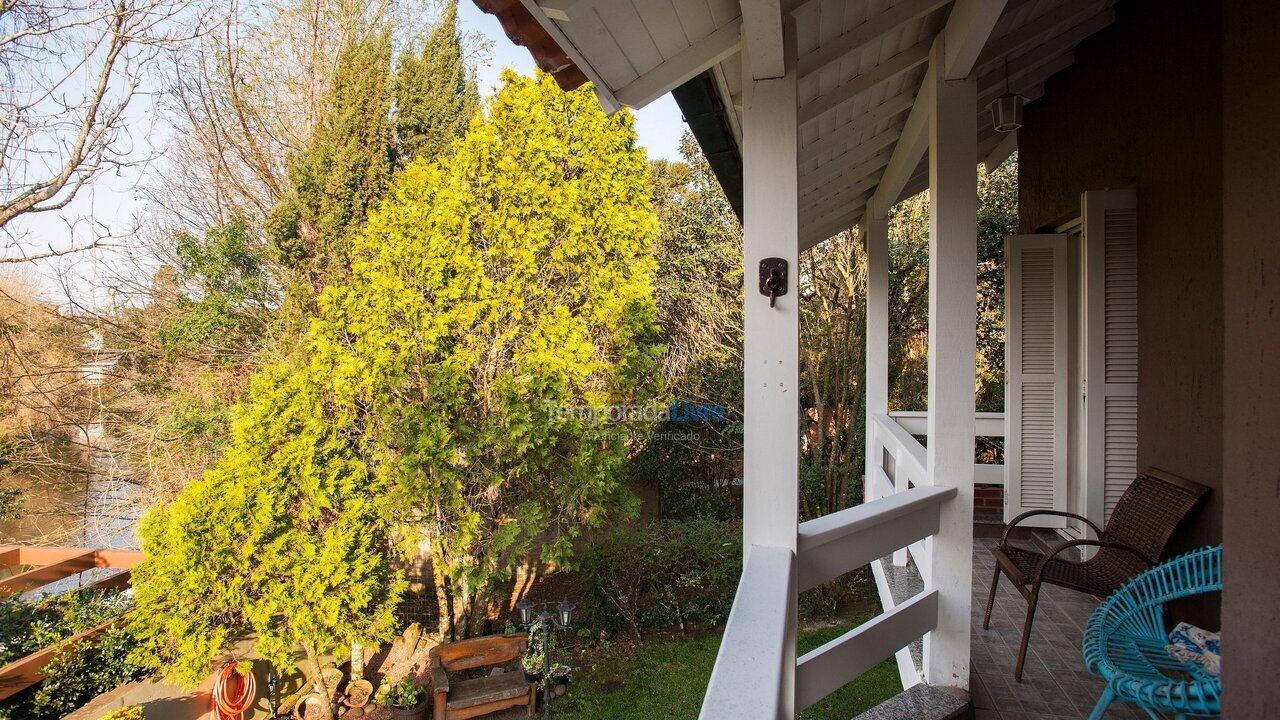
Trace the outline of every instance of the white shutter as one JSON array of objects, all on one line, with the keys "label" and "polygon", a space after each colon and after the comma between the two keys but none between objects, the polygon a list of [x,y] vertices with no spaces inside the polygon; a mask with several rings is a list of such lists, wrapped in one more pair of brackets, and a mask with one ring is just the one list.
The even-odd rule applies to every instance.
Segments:
[{"label": "white shutter", "polygon": [[[1016,235],[1006,238],[1006,334],[1005,457],[1006,521],[1026,511],[1037,509],[1067,510],[1068,339],[1068,242],[1065,234]],[[1043,527],[1065,527],[1063,518],[1039,515],[1028,520],[1027,525]]]},{"label": "white shutter", "polygon": [[1131,189],[1085,192],[1081,203],[1084,229],[1084,334],[1086,349],[1083,377],[1085,414],[1084,452],[1087,487],[1086,507],[1089,519],[1104,525],[1120,496],[1133,480],[1137,471],[1137,372],[1138,354],[1137,277],[1137,226],[1136,191]]}]

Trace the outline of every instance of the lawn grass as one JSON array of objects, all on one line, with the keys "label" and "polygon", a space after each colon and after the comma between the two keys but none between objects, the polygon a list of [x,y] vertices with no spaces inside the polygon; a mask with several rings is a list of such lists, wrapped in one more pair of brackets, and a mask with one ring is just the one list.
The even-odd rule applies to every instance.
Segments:
[{"label": "lawn grass", "polygon": [[[577,667],[567,695],[554,700],[554,716],[561,720],[693,720],[698,716],[721,638],[717,633],[684,639],[652,640],[634,649],[616,648],[606,652],[593,667]],[[842,689],[800,714],[800,720],[851,720],[855,715],[902,691],[896,666],[891,658],[878,665]],[[842,634],[857,623],[848,623],[830,627],[801,631],[799,638],[799,652],[804,653]],[[615,688],[611,693],[603,689],[607,683]],[[752,672],[751,668],[742,668],[742,672]]]}]

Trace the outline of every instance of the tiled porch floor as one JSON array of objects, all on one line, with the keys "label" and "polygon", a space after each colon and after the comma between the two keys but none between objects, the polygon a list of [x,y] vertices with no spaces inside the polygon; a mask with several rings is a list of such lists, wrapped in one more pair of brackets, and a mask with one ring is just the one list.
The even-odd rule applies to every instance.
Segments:
[{"label": "tiled porch floor", "polygon": [[[975,720],[1050,720],[1087,718],[1101,692],[1102,682],[1085,670],[1080,650],[1083,627],[1098,601],[1086,595],[1047,585],[1042,588],[1021,684],[1014,681],[1013,671],[1025,616],[1026,602],[1005,577],[1000,581],[989,630],[982,630],[981,624],[994,567],[990,549],[996,545],[996,540],[975,538],[972,620],[972,660],[971,689]],[[1105,716],[1109,720],[1147,717],[1133,705],[1117,703],[1111,706]]]}]

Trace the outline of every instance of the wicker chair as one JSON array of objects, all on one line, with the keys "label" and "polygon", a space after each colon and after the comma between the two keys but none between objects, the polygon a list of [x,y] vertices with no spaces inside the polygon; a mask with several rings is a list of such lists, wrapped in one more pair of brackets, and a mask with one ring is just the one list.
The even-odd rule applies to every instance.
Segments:
[{"label": "wicker chair", "polygon": [[[996,562],[982,627],[987,630],[1001,573],[1009,577],[1029,604],[1013,677],[1020,683],[1041,585],[1047,583],[1090,594],[1100,598],[1107,596],[1136,575],[1158,562],[1175,528],[1208,491],[1206,487],[1160,470],[1148,469],[1139,475],[1119,499],[1104,530],[1080,515],[1061,511],[1037,510],[1021,514],[1006,526],[998,546],[992,549]],[[1077,519],[1092,528],[1099,539],[1065,541],[1045,552],[1012,545],[1008,542],[1011,531],[1026,519],[1036,515],[1051,515]],[[1089,560],[1077,561],[1061,556],[1066,550],[1094,546],[1099,549]]]},{"label": "wicker chair", "polygon": [[1087,669],[1107,682],[1106,686],[1089,719],[1101,720],[1110,704],[1118,699],[1135,703],[1154,718],[1159,713],[1174,713],[1177,718],[1196,717],[1219,717],[1221,713],[1221,679],[1196,663],[1176,659],[1167,652],[1168,636],[1165,627],[1165,604],[1175,599],[1222,590],[1222,549],[1221,545],[1193,551],[1140,574],[1100,604],[1089,619],[1084,631],[1082,651]]}]

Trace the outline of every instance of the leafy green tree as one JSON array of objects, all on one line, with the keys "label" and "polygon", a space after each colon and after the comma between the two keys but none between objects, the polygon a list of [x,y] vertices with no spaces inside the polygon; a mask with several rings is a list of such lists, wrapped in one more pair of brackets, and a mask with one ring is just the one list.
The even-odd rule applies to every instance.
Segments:
[{"label": "leafy green tree", "polygon": [[654,293],[665,351],[663,362],[669,390],[693,401],[718,403],[741,410],[742,284],[742,228],[691,133],[685,132],[679,148],[684,162],[653,161],[654,206],[662,225],[655,255],[662,269],[655,281]]},{"label": "leafy green tree", "polygon": [[977,403],[977,411],[1004,411],[1005,356],[1004,351],[1004,294],[1005,288],[1004,237],[1018,232],[1018,168],[1016,155],[989,172],[983,167],[979,167],[978,188],[978,257],[977,340],[979,381]]},{"label": "leafy green tree", "polygon": [[[801,461],[801,509],[806,518],[837,511],[857,500],[864,456],[866,264],[865,242],[853,232],[841,234],[807,252],[800,262],[802,328],[801,349],[801,398],[805,438]],[[929,202],[925,192],[894,205],[889,220],[889,373],[891,409],[916,410],[927,408],[928,258]],[[1003,410],[1003,237],[1017,229],[1017,163],[1013,158],[991,172],[978,168],[977,409],[996,411]]]},{"label": "leafy green tree", "polygon": [[279,299],[279,290],[272,276],[266,251],[245,220],[235,219],[225,225],[208,229],[202,239],[184,231],[176,233],[174,254],[177,273],[171,280],[177,286],[175,316],[156,335],[166,350],[225,358],[243,357],[253,352],[267,331]]},{"label": "leafy green tree", "polygon": [[479,93],[474,79],[469,72],[463,56],[462,42],[457,25],[457,0],[451,0],[444,9],[440,20],[419,48],[411,49],[401,57],[395,80],[395,128],[398,141],[398,159],[401,167],[418,158],[434,160],[446,150],[451,142],[462,134],[479,107]]},{"label": "leafy green tree", "polygon": [[[928,250],[929,204],[926,192],[897,204],[890,215],[890,403],[893,409],[916,410],[927,408]],[[977,266],[977,407],[979,411],[1002,411],[1004,380],[1004,237],[1017,231],[1017,155],[988,172],[984,167],[978,167]]]},{"label": "leafy green tree", "polygon": [[635,506],[624,484],[628,434],[574,408],[644,401],[651,393],[658,347],[654,344],[651,245],[658,226],[648,204],[647,168],[626,112],[606,118],[588,88],[566,94],[544,73],[529,79],[508,71],[485,119],[476,121],[447,162],[415,161],[401,172],[355,242],[351,279],[327,288],[319,299],[319,314],[294,354],[259,371],[233,422],[233,443],[216,466],[141,524],[146,559],[134,572],[139,661],[189,683],[197,681],[232,640],[254,632],[257,653],[279,667],[292,667],[300,650],[313,676],[321,657],[349,640],[375,645],[394,633],[393,610],[406,586],[396,561],[418,540],[427,540],[442,604],[442,631],[461,634],[482,629],[494,585],[525,561],[569,561],[573,538]]},{"label": "leafy green tree", "polygon": [[668,400],[725,406],[727,422],[668,423],[647,438],[638,438],[630,465],[633,480],[657,490],[659,515],[666,518],[708,517],[733,520],[741,517],[740,496],[728,481],[740,476],[742,387],[742,228],[691,133],[686,133],[679,144],[683,162],[652,161],[651,169],[654,203],[661,227],[655,254],[660,270],[655,279],[654,294],[663,346],[662,371]]},{"label": "leafy green tree", "polygon": [[315,289],[344,274],[351,239],[364,222],[366,213],[383,195],[391,174],[393,155],[393,130],[391,118],[391,33],[371,31],[367,36],[355,39],[340,52],[329,93],[322,106],[308,146],[288,161],[289,188],[268,219],[266,227],[283,265],[298,274]]},{"label": "leafy green tree", "polygon": [[858,481],[862,473],[864,446],[863,416],[865,405],[865,385],[862,381],[865,353],[865,320],[866,255],[863,240],[854,232],[843,232],[800,257],[799,288],[802,330],[800,356],[802,422],[806,440],[802,446],[799,501],[804,520],[845,509],[860,495]]}]

